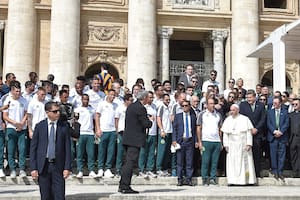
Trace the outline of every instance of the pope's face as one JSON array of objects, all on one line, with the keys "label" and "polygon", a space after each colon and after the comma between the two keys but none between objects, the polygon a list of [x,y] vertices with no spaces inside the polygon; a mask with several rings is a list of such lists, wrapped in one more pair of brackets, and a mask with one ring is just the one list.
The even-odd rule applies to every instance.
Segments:
[{"label": "pope's face", "polygon": [[230,115],[234,117],[238,115],[239,111],[239,109],[234,106],[231,106],[230,109]]}]

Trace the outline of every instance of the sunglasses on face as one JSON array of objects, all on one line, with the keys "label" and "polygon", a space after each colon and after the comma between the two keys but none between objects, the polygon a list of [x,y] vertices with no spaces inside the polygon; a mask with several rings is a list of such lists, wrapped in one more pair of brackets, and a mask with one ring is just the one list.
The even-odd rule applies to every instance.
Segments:
[{"label": "sunglasses on face", "polygon": [[266,101],[266,99],[259,99],[259,101]]},{"label": "sunglasses on face", "polygon": [[216,76],[216,74],[212,74],[214,73],[210,74],[212,76]]},{"label": "sunglasses on face", "polygon": [[182,105],[182,107],[188,107],[190,105],[185,104],[187,105]]},{"label": "sunglasses on face", "polygon": [[60,110],[59,110],[51,110],[53,111],[48,111],[53,113],[56,114],[60,112]]},{"label": "sunglasses on face", "polygon": [[229,98],[234,98],[234,96],[229,96]]},{"label": "sunglasses on face", "polygon": [[230,81],[228,82],[234,84],[234,82],[232,81]]}]

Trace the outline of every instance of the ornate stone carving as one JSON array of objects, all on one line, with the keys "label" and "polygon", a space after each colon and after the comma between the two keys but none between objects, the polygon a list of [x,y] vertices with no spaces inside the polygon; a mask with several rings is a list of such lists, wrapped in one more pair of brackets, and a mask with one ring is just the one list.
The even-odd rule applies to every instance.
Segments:
[{"label": "ornate stone carving", "polygon": [[88,27],[88,33],[90,42],[91,41],[108,41],[115,42],[120,41],[120,34],[122,27],[120,26],[96,26],[92,25]]},{"label": "ornate stone carving", "polygon": [[81,71],[83,71],[87,69],[90,66],[96,63],[102,62],[106,62],[111,63],[119,67],[121,71],[121,73],[124,73],[124,69],[126,64],[127,58],[126,56],[122,55],[117,56],[111,55],[110,55],[108,51],[104,50],[99,50],[101,51],[85,52],[81,52],[81,56],[82,55],[80,58],[81,64]]},{"label": "ornate stone carving", "polygon": [[173,0],[173,8],[180,8],[195,9],[208,10],[212,10],[219,9],[219,0]]},{"label": "ornate stone carving", "polygon": [[226,30],[213,30],[212,33],[212,40],[222,41],[226,38],[228,37],[228,31]]},{"label": "ornate stone carving", "polygon": [[158,29],[158,33],[160,37],[160,38],[165,39],[169,39],[170,37],[173,33],[173,28],[169,27],[159,27]]}]

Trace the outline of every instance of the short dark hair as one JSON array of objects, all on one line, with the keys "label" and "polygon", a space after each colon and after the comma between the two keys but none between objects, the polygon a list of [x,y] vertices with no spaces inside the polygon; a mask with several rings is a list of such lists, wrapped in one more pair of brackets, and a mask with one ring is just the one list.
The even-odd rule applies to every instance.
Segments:
[{"label": "short dark hair", "polygon": [[162,86],[160,83],[159,85],[155,85],[154,90],[155,92],[158,91],[159,87],[163,87]]},{"label": "short dark hair", "polygon": [[164,86],[164,85],[168,83],[171,84],[171,81],[169,80],[165,80],[162,85]]},{"label": "short dark hair", "polygon": [[81,75],[82,76],[78,76],[77,75],[76,80],[85,82],[86,80],[86,78],[85,77]]},{"label": "short dark hair", "polygon": [[26,81],[25,84],[25,88],[28,88],[29,87],[33,84],[35,84],[31,81]]},{"label": "short dark hair", "polygon": [[278,99],[280,103],[282,103],[282,99],[281,96],[275,96],[274,95],[273,100]]},{"label": "short dark hair", "polygon": [[249,89],[248,91],[247,89],[247,95],[257,96],[256,95],[256,94],[254,90],[253,89]]},{"label": "short dark hair", "polygon": [[213,69],[213,70],[210,71],[210,73],[215,73],[217,76],[217,71]]},{"label": "short dark hair", "polygon": [[6,80],[8,80],[11,75],[15,75],[12,73],[7,73],[6,76]]},{"label": "short dark hair", "polygon": [[10,89],[14,88],[19,89],[21,89],[21,83],[19,81],[13,80],[15,81],[11,81],[10,84]]},{"label": "short dark hair", "polygon": [[124,97],[124,101],[128,101],[129,99],[133,97],[132,94],[125,94]]},{"label": "short dark hair", "polygon": [[50,101],[46,103],[45,106],[45,111],[50,111],[53,106],[59,107],[59,106],[58,102],[52,101]]},{"label": "short dark hair", "polygon": [[69,94],[67,93],[70,93],[66,90],[60,90],[59,92],[59,96],[61,96],[65,93]]},{"label": "short dark hair", "polygon": [[89,95],[85,93],[83,94],[82,95],[82,99],[84,96],[89,98]]}]

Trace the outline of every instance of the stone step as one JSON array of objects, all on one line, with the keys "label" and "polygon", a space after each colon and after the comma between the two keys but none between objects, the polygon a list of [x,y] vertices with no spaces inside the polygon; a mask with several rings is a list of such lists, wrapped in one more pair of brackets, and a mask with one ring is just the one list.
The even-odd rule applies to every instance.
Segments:
[{"label": "stone step", "polygon": [[[119,178],[113,177],[115,178],[90,178],[85,175],[82,179],[78,179],[74,177],[70,177],[66,180],[66,184],[71,186],[76,185],[110,185],[114,186],[119,184]],[[146,185],[153,186],[151,185],[173,186],[177,184],[177,177],[164,177],[152,178],[146,179],[142,177],[134,176],[132,180],[132,185],[143,185],[148,186]],[[259,186],[300,186],[300,178],[285,178],[285,182],[269,177],[263,178],[258,178],[258,182]],[[37,183],[32,178],[28,176],[24,178],[16,177],[18,178],[13,179],[8,176],[0,179],[0,186],[3,185],[36,185]],[[227,186],[227,181],[225,177],[219,177],[218,182],[220,186]],[[202,185],[202,177],[194,177],[192,182],[196,185]]]}]

